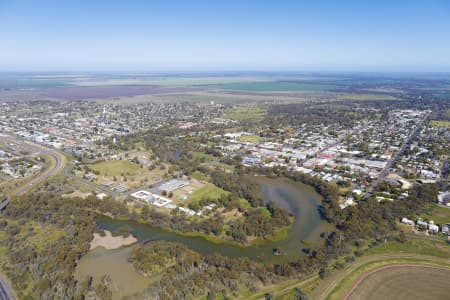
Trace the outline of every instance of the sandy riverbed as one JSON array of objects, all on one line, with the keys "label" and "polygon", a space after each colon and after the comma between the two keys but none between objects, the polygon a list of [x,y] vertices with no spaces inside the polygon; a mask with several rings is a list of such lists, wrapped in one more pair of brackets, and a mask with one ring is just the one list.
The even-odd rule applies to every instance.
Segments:
[{"label": "sandy riverbed", "polygon": [[90,250],[91,250],[97,247],[102,247],[108,250],[115,249],[117,249],[123,246],[127,246],[137,242],[137,240],[134,236],[130,235],[128,237],[118,236],[112,236],[111,232],[105,230],[105,236],[101,236],[100,234],[96,233],[94,233],[94,237],[90,245]]}]

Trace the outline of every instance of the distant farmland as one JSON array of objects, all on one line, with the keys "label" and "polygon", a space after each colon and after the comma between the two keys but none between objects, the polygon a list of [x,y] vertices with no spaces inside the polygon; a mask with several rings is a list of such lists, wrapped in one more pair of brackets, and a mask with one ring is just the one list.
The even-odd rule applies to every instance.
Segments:
[{"label": "distant farmland", "polygon": [[365,300],[388,299],[396,300],[413,299],[444,300],[448,298],[448,280],[450,277],[450,269],[432,266],[420,265],[392,265],[377,269],[363,276],[346,296],[344,299],[348,300],[367,299]]},{"label": "distant farmland", "polygon": [[126,96],[148,95],[159,94],[194,91],[194,88],[186,87],[173,87],[151,86],[94,86],[90,87],[70,87],[50,88],[44,90],[40,93],[48,97],[67,100],[74,100],[92,98],[102,98]]},{"label": "distant farmland", "polygon": [[323,84],[309,83],[290,81],[275,81],[273,82],[240,82],[234,83],[214,84],[206,86],[212,88],[226,90],[248,91],[259,92],[270,92],[272,91],[277,92],[284,91],[288,92],[297,91],[315,91],[330,90],[338,88],[338,85]]}]

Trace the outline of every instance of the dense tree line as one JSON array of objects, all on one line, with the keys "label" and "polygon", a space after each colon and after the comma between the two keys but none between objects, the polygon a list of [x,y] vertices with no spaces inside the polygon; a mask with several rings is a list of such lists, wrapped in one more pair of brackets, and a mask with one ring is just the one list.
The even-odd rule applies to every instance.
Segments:
[{"label": "dense tree line", "polygon": [[213,295],[221,294],[226,299],[231,299],[235,297],[232,291],[237,291],[240,287],[245,286],[255,292],[257,283],[270,284],[283,278],[276,274],[274,265],[264,264],[253,261],[247,258],[230,258],[218,255],[201,255],[180,244],[161,241],[157,242],[150,242],[135,249],[132,256],[132,262],[142,273],[155,274],[155,270],[162,277],[143,293],[145,297],[153,299],[188,299],[208,294],[208,299],[214,299]]},{"label": "dense tree line", "polygon": [[77,289],[77,285],[73,275],[77,261],[88,251],[94,228],[93,216],[85,207],[82,199],[66,199],[62,201],[58,195],[47,193],[34,193],[13,200],[5,211],[0,216],[0,228],[6,233],[6,237],[0,241],[0,247],[5,249],[6,256],[0,261],[4,262],[1,267],[11,280],[20,299],[62,299],[66,298],[81,299]]},{"label": "dense tree line", "polygon": [[211,178],[211,182],[215,185],[231,193],[232,197],[230,198],[241,198],[245,199],[249,202],[252,207],[258,207],[263,205],[263,202],[259,185],[255,183],[251,182],[240,175],[235,173],[228,173],[221,171],[217,170],[215,171],[211,171],[209,174]]},{"label": "dense tree line", "polygon": [[[270,107],[266,121],[269,124],[274,124],[275,127],[279,127],[280,124],[285,124],[291,126],[299,126],[303,124],[312,125],[316,125],[323,124],[327,125],[334,124],[340,124],[348,127],[353,126],[356,122],[367,119],[378,119],[377,115],[379,112],[375,110],[362,110],[359,105],[348,102],[339,102],[339,104],[335,103],[313,104],[295,103],[275,105]],[[387,110],[386,114],[381,117],[387,117]]]},{"label": "dense tree line", "polygon": [[337,102],[333,102],[317,103],[313,102],[309,103],[295,103],[271,105],[268,110],[268,113],[263,123],[278,129],[282,125],[292,126],[305,124],[309,125],[328,124],[339,124],[350,127],[357,122],[365,119],[369,120],[373,120],[379,117],[387,120],[388,112],[395,109],[416,109],[423,110],[428,109],[433,111],[432,119],[444,120],[448,120],[449,116],[446,112],[450,107],[450,103],[447,98],[440,97],[436,97],[431,94],[415,91],[408,91],[411,92],[395,96],[401,98],[396,100],[369,100],[363,101],[345,100]]}]

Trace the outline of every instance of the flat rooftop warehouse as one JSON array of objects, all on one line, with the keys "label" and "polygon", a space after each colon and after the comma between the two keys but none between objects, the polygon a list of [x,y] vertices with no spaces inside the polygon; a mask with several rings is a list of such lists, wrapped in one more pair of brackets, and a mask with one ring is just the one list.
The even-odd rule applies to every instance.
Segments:
[{"label": "flat rooftop warehouse", "polygon": [[132,197],[142,200],[145,200],[151,197],[153,195],[149,192],[141,190],[131,194]]},{"label": "flat rooftop warehouse", "polygon": [[189,185],[189,181],[187,180],[172,179],[162,184],[157,188],[159,191],[163,191],[170,192],[174,191],[183,187]]},{"label": "flat rooftop warehouse", "polygon": [[109,188],[114,191],[123,192],[125,192],[129,190],[130,189],[126,186],[119,184],[113,183],[115,182],[107,181],[109,182],[102,183],[102,185]]},{"label": "flat rooftop warehouse", "polygon": [[131,196],[142,201],[144,201],[148,203],[149,204],[154,205],[159,207],[163,207],[173,201],[155,194],[153,194],[147,191],[142,190],[131,194]]}]

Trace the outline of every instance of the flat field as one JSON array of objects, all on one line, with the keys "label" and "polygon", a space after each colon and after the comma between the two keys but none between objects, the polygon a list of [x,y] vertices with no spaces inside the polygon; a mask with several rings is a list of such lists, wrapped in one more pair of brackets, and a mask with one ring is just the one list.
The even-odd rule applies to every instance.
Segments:
[{"label": "flat field", "polygon": [[273,81],[271,82],[245,82],[229,83],[210,85],[209,87],[225,90],[249,91],[258,92],[272,92],[307,91],[315,91],[330,90],[339,87],[335,85],[325,84],[309,83],[290,81]]},{"label": "flat field", "polygon": [[94,164],[89,166],[91,169],[100,173],[100,175],[113,176],[118,176],[122,174],[126,174],[133,175],[137,173],[140,169],[139,165],[129,161],[125,160],[113,160],[111,161],[107,161]]},{"label": "flat field", "polygon": [[231,110],[222,117],[226,119],[239,120],[246,120],[257,119],[255,120],[261,119],[266,115],[267,111],[265,108],[256,107],[248,106],[240,106]]},{"label": "flat field", "polygon": [[89,165],[89,168],[100,173],[95,181],[98,185],[99,184],[109,181],[117,180],[116,184],[122,184],[130,188],[135,188],[155,182],[167,175],[167,165],[165,169],[156,168],[150,171],[147,167],[139,167],[141,166],[127,160],[113,160]]},{"label": "flat field", "polygon": [[360,101],[369,100],[394,100],[398,99],[394,97],[389,95],[381,94],[368,94],[357,93],[353,94],[340,94],[336,95],[336,98],[340,100],[362,100]]},{"label": "flat field", "polygon": [[240,137],[239,136],[239,141],[244,142],[257,143],[263,140],[264,139],[259,136],[253,135],[244,135]]},{"label": "flat field", "polygon": [[419,216],[427,220],[432,220],[437,224],[443,224],[450,223],[450,208],[448,207],[443,207],[436,204],[432,204],[424,214],[423,214]]},{"label": "flat field", "polygon": [[408,299],[428,299],[441,300],[448,299],[448,280],[450,277],[450,269],[443,268],[435,266],[417,265],[392,265],[376,269],[360,278],[357,283],[353,286],[351,291],[346,295],[344,299],[351,300],[364,299],[368,300],[385,299],[399,300]]},{"label": "flat field", "polygon": [[438,120],[433,120],[429,122],[431,123],[430,124],[434,126],[441,127],[443,127],[450,128],[450,121]]},{"label": "flat field", "polygon": [[191,201],[198,201],[204,199],[209,199],[214,200],[220,198],[222,194],[227,194],[227,192],[220,188],[212,184],[208,184],[203,187],[195,191],[189,196],[188,200]]}]

